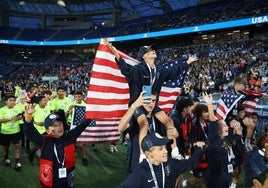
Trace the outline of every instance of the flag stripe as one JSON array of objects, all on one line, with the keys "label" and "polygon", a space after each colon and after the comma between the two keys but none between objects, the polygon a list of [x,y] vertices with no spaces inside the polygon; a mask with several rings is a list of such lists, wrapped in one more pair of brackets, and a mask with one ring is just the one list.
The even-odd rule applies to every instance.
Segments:
[{"label": "flag stripe", "polygon": [[259,99],[262,95],[262,93],[257,91],[245,90],[240,93],[235,92],[234,89],[232,89],[224,92],[221,96],[218,103],[215,116],[216,114],[217,119],[222,119],[224,120],[228,114],[234,107],[238,102],[238,101],[243,100],[241,103],[244,105],[246,114],[249,115],[253,112],[256,107],[257,103]]},{"label": "flag stripe", "polygon": [[[129,88],[121,88],[108,86],[104,89],[106,89],[108,93],[109,90],[111,94],[111,91],[116,91],[118,92],[114,93],[113,94],[117,95],[115,94],[120,94],[121,97],[126,97],[128,96],[127,92],[129,91]],[[90,91],[96,91],[96,92],[101,90],[102,88],[103,90],[103,87],[98,85],[93,84],[91,85],[90,86]],[[90,92],[89,92],[87,96],[89,97],[92,96]]]},{"label": "flag stripe", "polygon": [[[118,130],[112,128],[108,130],[103,129],[103,127],[107,127],[99,120],[106,119],[119,119],[124,115],[128,108],[129,98],[129,86],[125,77],[121,72],[115,60],[115,57],[113,53],[104,43],[105,39],[101,39],[94,61],[90,82],[89,84],[86,102],[86,118],[92,119],[96,119],[96,128],[88,127],[84,132],[83,136],[83,142],[87,143],[98,142],[103,142],[114,139],[114,134],[118,135]],[[159,98],[158,105],[167,113],[171,110],[178,95],[180,86],[186,74],[186,71],[182,71],[184,72],[178,76],[177,80],[172,80],[167,82],[162,86]],[[131,65],[136,65],[140,62],[118,50],[117,51],[122,59],[123,58],[125,62]],[[169,68],[176,65],[178,61],[163,63],[164,68]],[[119,122],[112,123],[107,125],[112,127],[117,126]]]}]

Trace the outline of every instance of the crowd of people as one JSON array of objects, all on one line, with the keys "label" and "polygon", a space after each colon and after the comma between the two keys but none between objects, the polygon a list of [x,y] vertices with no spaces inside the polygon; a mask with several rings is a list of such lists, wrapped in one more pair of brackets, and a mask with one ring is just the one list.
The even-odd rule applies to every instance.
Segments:
[{"label": "crowd of people", "polygon": [[[211,94],[216,92],[223,95],[231,90],[238,95],[244,95],[240,92],[246,89],[262,94],[263,96],[267,95],[267,53],[266,40],[252,42],[252,40],[244,41],[220,42],[186,46],[157,49],[154,45],[141,47],[136,55],[141,64],[131,67],[127,65],[110,43],[106,43],[113,53],[121,71],[126,77],[130,87],[130,101],[128,110],[118,126],[118,130],[128,136],[127,171],[131,175],[118,187],[130,187],[139,183],[140,187],[154,186],[159,187],[186,187],[193,184],[199,184],[203,187],[211,187],[236,188],[244,164],[245,168],[247,187],[254,186],[259,183],[264,184],[262,178],[266,176],[267,162],[257,163],[258,170],[252,167],[251,160],[243,164],[244,154],[249,158],[256,150],[252,145],[253,134],[258,120],[258,114],[254,113],[246,116],[242,98],[232,108],[223,120],[217,121],[214,114],[217,106],[213,106]],[[85,96],[90,79],[90,70],[93,65],[81,64],[79,65],[62,65],[56,68],[45,67],[41,70],[31,65],[25,66],[7,78],[1,79],[1,99],[0,118],[1,128],[0,141],[3,148],[4,165],[9,166],[13,163],[10,158],[9,149],[10,143],[14,148],[14,168],[19,171],[22,167],[20,160],[20,148],[25,146],[29,154],[28,158],[31,163],[37,150],[41,148],[40,162],[44,165],[51,164],[57,164],[50,174],[52,179],[40,179],[40,184],[44,187],[74,187],[73,181],[67,182],[68,177],[73,178],[74,161],[69,152],[74,152],[75,140],[85,127],[85,123],[78,129],[70,129],[73,105],[86,105],[82,101]],[[188,71],[179,94],[184,97],[177,100],[172,111],[168,114],[164,113],[157,105],[158,96],[164,81],[176,78],[184,71]],[[256,136],[257,148],[260,152],[260,158],[265,159],[268,140],[260,136]],[[168,70],[158,65],[164,62],[176,59],[180,62],[178,66]],[[41,77],[48,72],[58,77],[57,81],[47,83],[42,81]],[[82,164],[89,165],[85,153],[85,147],[81,143]],[[151,86],[153,92],[146,98],[142,89],[144,85]],[[186,180],[182,175],[191,169],[194,176]],[[189,55],[203,50],[202,54],[193,56]],[[198,98],[202,97],[206,104],[201,104]],[[116,146],[112,145],[113,152],[117,150]],[[181,54],[188,54],[188,56],[181,58]],[[31,149],[29,142],[34,143]],[[142,170],[142,175],[136,172]]]}]

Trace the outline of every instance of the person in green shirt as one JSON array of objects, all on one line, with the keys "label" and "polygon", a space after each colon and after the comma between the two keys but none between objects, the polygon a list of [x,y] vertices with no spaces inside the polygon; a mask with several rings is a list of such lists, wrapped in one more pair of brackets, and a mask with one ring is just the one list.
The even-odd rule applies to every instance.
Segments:
[{"label": "person in green shirt", "polygon": [[[46,97],[42,95],[38,97],[37,98],[37,103],[38,103],[35,107],[35,111],[32,115],[34,120],[34,126],[41,136],[42,135],[46,135],[46,129],[44,126],[44,122],[46,117],[50,114],[51,114],[50,108],[47,105],[48,101]],[[34,158],[34,156],[35,152],[40,148],[36,146],[35,146],[30,150],[28,158],[29,162],[33,162]]]},{"label": "person in green shirt", "polygon": [[[74,104],[69,107],[67,112],[71,113],[70,114],[71,119],[73,119],[73,114],[74,116],[73,109],[76,106],[81,106],[85,107],[86,105],[85,101],[84,100],[84,96],[82,91],[76,91],[74,94],[74,100],[75,98]],[[81,142],[79,143],[78,144],[78,145],[81,149],[82,159],[82,163],[84,166],[88,166],[88,161],[86,157],[86,144]]]},{"label": "person in green shirt", "polygon": [[[19,95],[17,98],[17,102],[15,106],[15,108],[17,108],[20,114],[23,114],[25,110],[25,106],[27,105],[27,99],[26,95]],[[25,147],[25,137],[23,131],[23,125],[24,123],[22,118],[21,120],[19,120],[20,129],[21,139],[21,148],[24,148]],[[26,150],[27,148],[26,146]],[[27,144],[26,145],[27,146]]]},{"label": "person in green shirt", "polygon": [[6,105],[0,109],[0,119],[1,127],[0,138],[0,142],[3,147],[3,153],[4,159],[3,163],[6,167],[11,165],[11,161],[9,158],[9,147],[11,143],[13,146],[14,153],[15,159],[15,170],[20,170],[22,166],[20,162],[20,137],[21,139],[19,122],[22,118],[22,114],[20,114],[20,112],[16,107],[15,109],[16,99],[14,95],[6,95],[5,97]]},{"label": "person in green shirt", "polygon": [[71,121],[71,117],[70,119],[69,114],[68,108],[73,104],[72,100],[68,97],[66,96],[66,92],[64,88],[65,87],[58,87],[57,90],[57,97],[52,100],[53,111],[56,112],[60,110],[63,110],[68,123]]}]

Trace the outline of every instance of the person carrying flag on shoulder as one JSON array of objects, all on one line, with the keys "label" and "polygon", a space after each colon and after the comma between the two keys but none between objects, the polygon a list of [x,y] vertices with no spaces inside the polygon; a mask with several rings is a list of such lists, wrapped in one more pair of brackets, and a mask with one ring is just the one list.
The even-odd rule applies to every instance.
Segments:
[{"label": "person carrying flag on shoulder", "polygon": [[[129,86],[130,92],[130,101],[129,106],[132,106],[133,102],[137,99],[142,91],[143,86],[146,85],[152,86],[151,87],[154,92],[159,93],[164,82],[171,80],[176,80],[180,77],[181,84],[185,75],[190,63],[191,64],[199,59],[195,56],[190,56],[186,59],[182,60],[178,63],[172,67],[167,69],[159,64],[156,64],[157,56],[156,50],[157,50],[155,45],[144,46],[140,47],[138,56],[139,64],[133,66],[126,63],[124,59],[120,57],[118,52],[112,44],[105,40],[105,43],[113,53],[115,56],[115,60],[120,68],[121,72],[126,78]],[[139,161],[145,158],[145,156],[141,148],[141,142],[144,137],[148,132],[148,124],[147,119],[145,115],[146,111],[142,106],[138,109],[143,111],[143,115],[138,118],[140,119],[139,126],[139,143],[140,157]],[[166,124],[169,126],[174,126],[171,118],[168,117],[171,123]],[[155,109],[156,113],[162,110],[156,105]],[[158,118],[157,113],[155,118]]]},{"label": "person carrying flag on shoulder", "polygon": [[[266,96],[268,95],[260,92],[250,92],[247,90],[245,90],[246,81],[244,78],[240,77],[235,77],[233,80],[233,86],[229,88],[224,92],[222,94],[220,97],[219,102],[217,106],[216,113],[216,118],[219,120],[225,120],[228,126],[230,126],[229,124],[232,120],[236,118],[238,113],[237,111],[237,107],[242,104],[246,107],[247,111],[251,110],[252,112],[256,105],[259,97]],[[252,148],[250,141],[253,133],[252,129],[254,129],[254,127],[250,127],[245,128],[247,129],[245,139],[244,141],[246,150],[250,151]],[[250,101],[251,105],[247,105]],[[254,97],[254,99],[250,98]]]}]

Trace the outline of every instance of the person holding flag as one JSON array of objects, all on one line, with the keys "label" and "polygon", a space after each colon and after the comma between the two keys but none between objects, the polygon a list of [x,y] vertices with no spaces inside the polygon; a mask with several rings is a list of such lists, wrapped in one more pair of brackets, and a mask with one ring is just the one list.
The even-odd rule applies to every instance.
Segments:
[{"label": "person holding flag", "polygon": [[[188,58],[178,61],[171,66],[167,69],[163,66],[156,64],[157,56],[156,50],[157,50],[155,45],[144,46],[140,47],[138,57],[140,63],[134,66],[127,64],[123,58],[121,58],[118,52],[112,44],[107,41],[104,43],[108,46],[115,56],[115,60],[120,69],[121,73],[126,77],[129,87],[130,91],[130,100],[129,105],[130,107],[133,103],[139,96],[142,91],[142,87],[145,85],[149,85],[152,87],[152,91],[156,91],[155,92],[160,94],[161,88],[166,81],[173,80],[177,80],[177,84],[178,86],[182,84],[185,75],[188,68],[191,63],[196,61],[199,59],[195,56],[188,56]],[[148,124],[147,119],[145,115],[146,113],[145,109],[142,107],[138,109],[143,111],[143,115],[139,117],[140,121],[139,124],[139,137],[138,141],[139,143],[140,157],[139,161],[145,158],[145,156],[141,148],[141,142],[144,137],[148,132]],[[157,112],[162,111],[157,105],[154,110]],[[171,123],[172,119],[170,117],[169,120]],[[171,124],[174,126],[174,124],[170,123]]]},{"label": "person holding flag", "polygon": [[[245,90],[246,80],[241,77],[237,77],[233,79],[233,86],[229,88],[224,92],[222,94],[220,97],[219,102],[217,106],[216,113],[215,115],[218,120],[225,120],[228,126],[229,126],[230,121],[231,121],[236,118],[237,114],[237,107],[242,104],[245,106],[245,110],[248,115],[252,113],[255,108],[259,98],[267,95],[260,92],[256,92],[249,90]],[[253,128],[247,127],[247,133],[245,139],[245,148],[248,150],[252,150],[252,147],[250,143],[253,131],[249,130]]]}]

